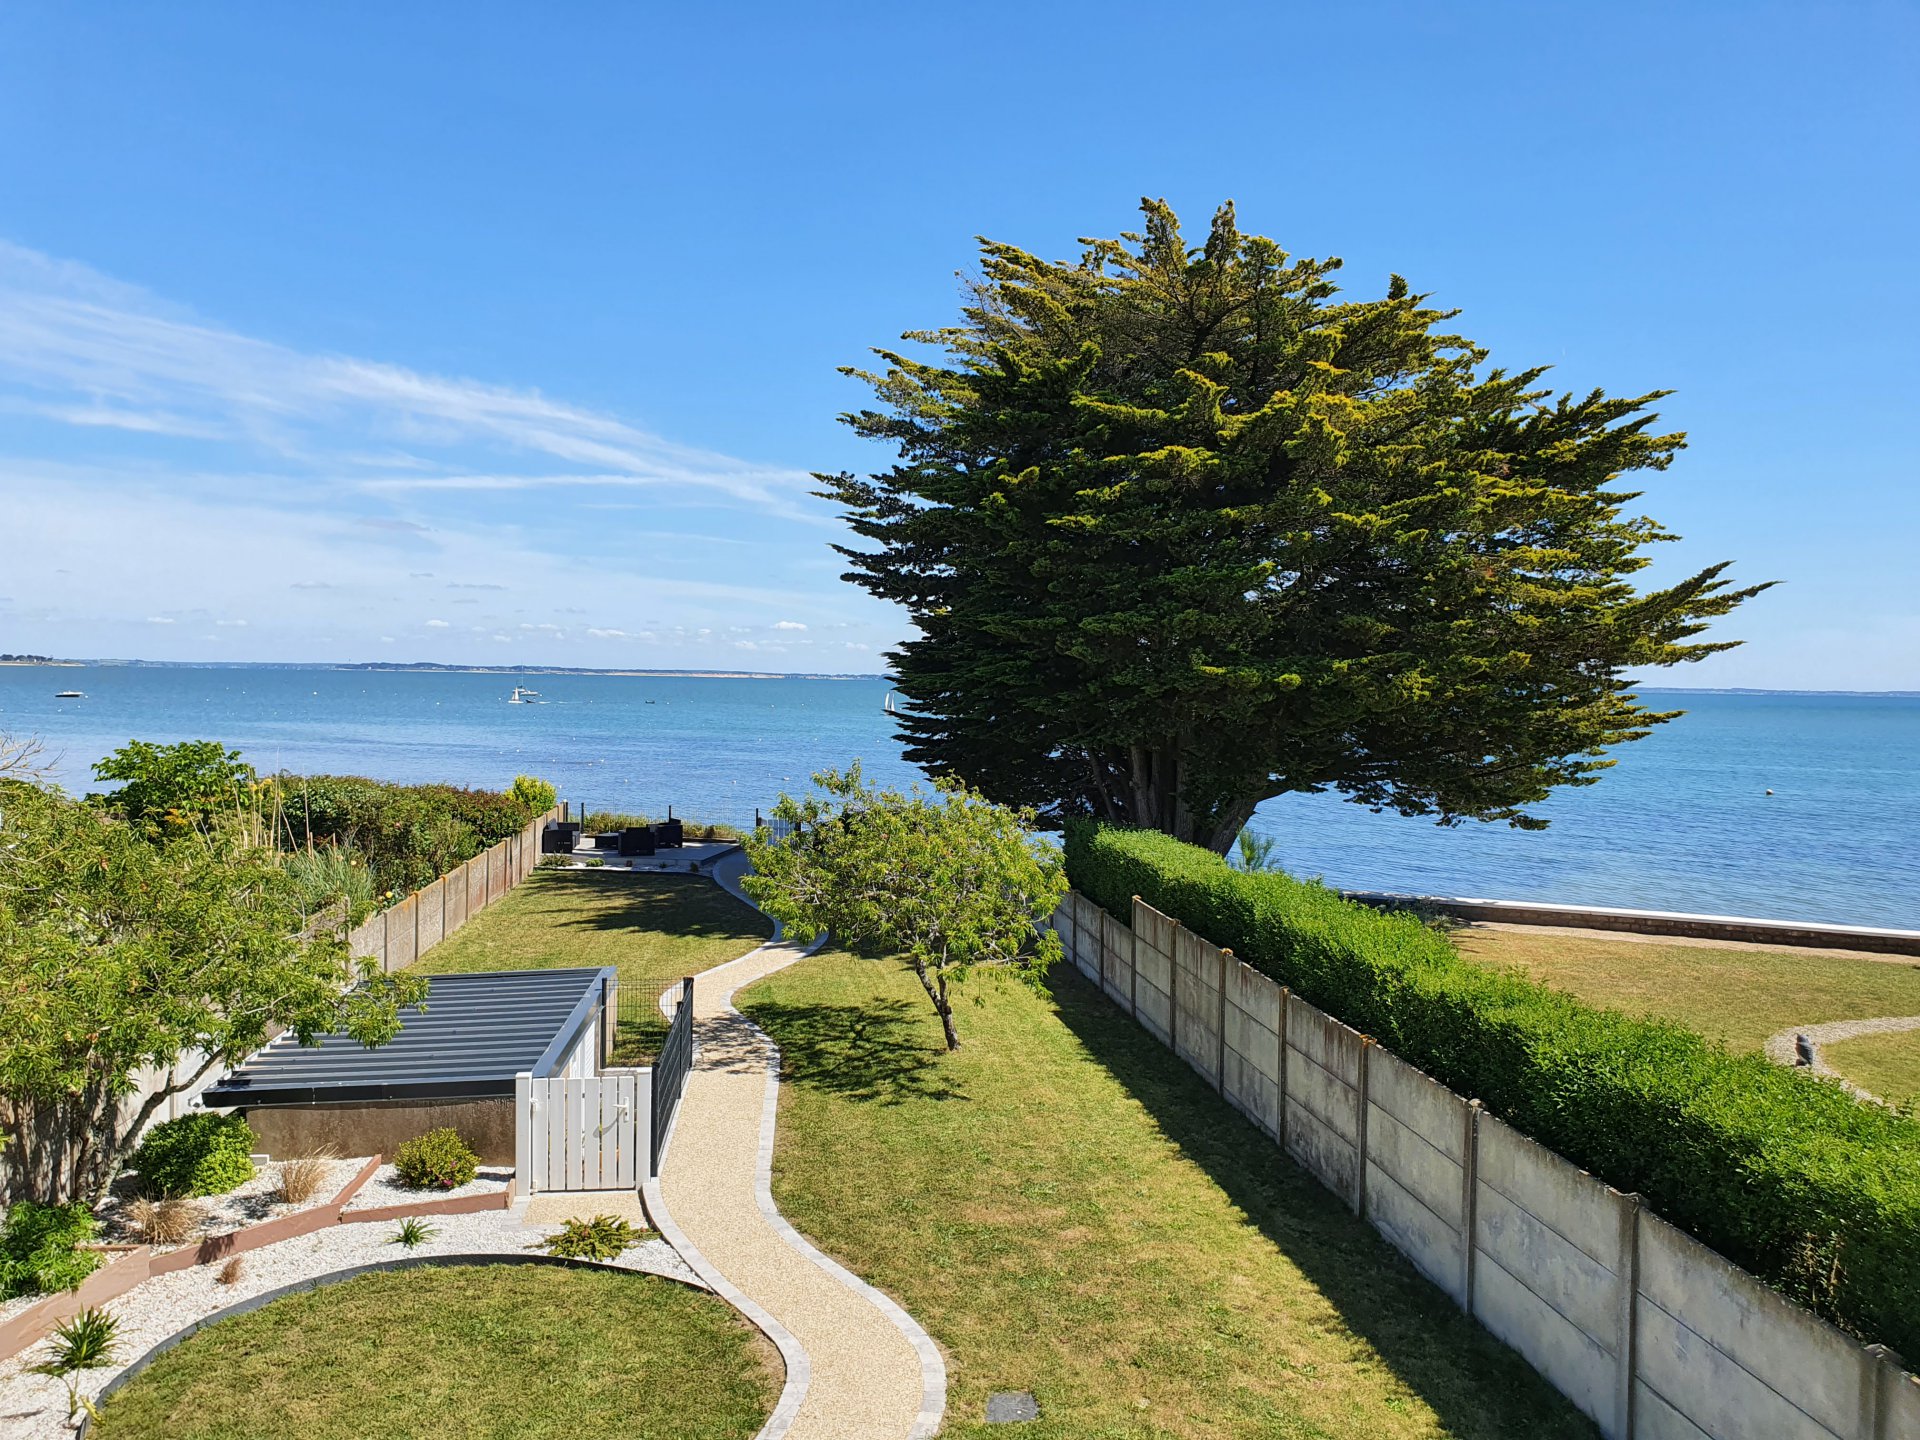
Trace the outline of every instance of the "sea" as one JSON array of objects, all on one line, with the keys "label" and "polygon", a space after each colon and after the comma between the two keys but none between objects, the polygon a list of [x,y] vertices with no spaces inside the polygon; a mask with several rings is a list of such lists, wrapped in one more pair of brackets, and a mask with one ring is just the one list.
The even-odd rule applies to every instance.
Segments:
[{"label": "sea", "polygon": [[[85,794],[95,761],[129,740],[219,739],[262,771],[351,773],[398,781],[502,787],[520,772],[545,777],[578,806],[746,824],[817,771],[859,760],[870,778],[897,785],[915,781],[884,707],[890,686],[883,678],[718,678],[638,675],[381,671],[323,668],[92,665],[80,667],[0,666],[0,734],[40,739],[55,782]],[[1266,802],[1253,821],[1287,869],[1347,889],[1616,906],[1920,929],[1920,696],[1644,690],[1648,703],[1687,713],[1620,751],[1599,784],[1560,791],[1540,809],[1546,831],[1471,823],[1449,828],[1359,806],[1333,795],[1292,795]],[[537,703],[508,704],[515,683],[537,690]],[[84,691],[83,700],[55,699],[64,688]]]}]

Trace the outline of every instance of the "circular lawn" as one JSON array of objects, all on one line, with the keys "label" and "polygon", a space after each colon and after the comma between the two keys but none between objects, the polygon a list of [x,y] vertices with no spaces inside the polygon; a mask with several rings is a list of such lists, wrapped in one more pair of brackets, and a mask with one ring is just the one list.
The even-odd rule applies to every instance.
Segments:
[{"label": "circular lawn", "polygon": [[313,1440],[362,1440],[366,1437],[432,1437],[436,1440],[596,1440],[746,1440],[764,1424],[780,1389],[779,1361],[771,1346],[721,1300],[667,1280],[636,1273],[536,1265],[419,1267],[368,1274],[277,1300],[257,1310],[212,1324],[162,1355],[104,1403],[96,1440],[256,1440],[263,1435]]}]

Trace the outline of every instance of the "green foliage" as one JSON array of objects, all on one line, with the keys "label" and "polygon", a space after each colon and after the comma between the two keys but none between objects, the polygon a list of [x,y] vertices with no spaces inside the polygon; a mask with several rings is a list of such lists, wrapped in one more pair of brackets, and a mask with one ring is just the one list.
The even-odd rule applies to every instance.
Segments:
[{"label": "green foliage", "polygon": [[[301,1044],[340,1030],[371,1047],[399,1032],[401,1010],[425,1000],[425,979],[355,964],[334,927],[311,926],[300,888],[273,852],[228,823],[155,841],[130,822],[36,784],[0,782],[0,1042],[0,1098],[12,1103],[23,1133],[61,1136],[71,1162],[32,1181],[40,1199],[63,1200],[103,1190],[133,1138],[170,1095],[220,1065],[236,1063],[265,1043],[271,1026],[288,1029]],[[188,1050],[209,1057],[200,1072],[186,1066],[138,1106],[122,1106],[140,1067],[170,1068]]]},{"label": "green foliage", "polygon": [[524,827],[536,812],[512,794],[438,785],[397,785],[354,776],[297,776],[281,774],[268,781],[278,843],[291,851],[333,846],[357,855],[365,865],[377,894],[399,894],[414,891]]},{"label": "green foliage", "polygon": [[1076,822],[1067,829],[1067,868],[1076,888],[1114,915],[1129,919],[1135,894],[1463,1094],[1478,1097],[1498,1116],[1622,1190],[1638,1192],[1666,1219],[1860,1335],[1920,1354],[1920,1163],[1920,1124],[1853,1099],[1836,1085],[1722,1047],[1681,1026],[1598,1009],[1512,973],[1490,972],[1457,956],[1449,942],[1411,916],[1376,912],[1280,872],[1238,872],[1216,856],[1158,834]]},{"label": "green foliage", "polygon": [[397,1174],[404,1184],[418,1188],[454,1189],[471,1182],[477,1173],[478,1157],[453,1127],[441,1127],[399,1145],[394,1161]]},{"label": "green foliage", "polygon": [[357,917],[375,908],[377,899],[373,877],[362,858],[356,852],[331,844],[309,850],[294,850],[284,857],[283,866],[300,891],[304,908],[310,913],[322,913],[335,904],[344,905],[346,914]]},{"label": "green foliage", "polygon": [[541,1244],[549,1254],[568,1258],[608,1261],[613,1260],[644,1238],[644,1232],[625,1220],[611,1215],[599,1214],[590,1219],[570,1218],[557,1233]]},{"label": "green foliage", "polygon": [[32,1372],[62,1379],[66,1382],[69,1396],[68,1422],[83,1408],[90,1417],[97,1419],[99,1414],[92,1401],[81,1395],[76,1378],[78,1372],[108,1364],[112,1361],[118,1334],[118,1318],[97,1307],[89,1307],[56,1326],[51,1342],[52,1348],[48,1358],[31,1367]]},{"label": "green foliage", "polygon": [[1293,259],[1271,240],[1239,232],[1231,204],[1219,210],[1204,245],[1190,248],[1165,202],[1143,202],[1145,233],[1092,242],[1078,261],[1053,261],[988,241],[957,326],[905,337],[941,351],[929,362],[881,349],[879,373],[849,372],[873,384],[879,407],[844,417],[857,433],[898,448],[899,461],[882,475],[818,477],[866,546],[846,549],[852,582],[905,607],[919,633],[893,654],[908,758],[1054,819],[1083,814],[1156,828],[1224,853],[1262,798],[1323,788],[1407,814],[1543,825],[1530,809],[1558,786],[1592,783],[1610,761],[1599,754],[1672,717],[1635,705],[1624,672],[1694,660],[1725,646],[1695,637],[1754,591],[1728,589],[1718,564],[1660,590],[1633,590],[1649,544],[1674,537],[1630,510],[1635,473],[1666,469],[1684,438],[1653,431],[1659,397],[1553,396],[1538,369],[1500,370],[1396,275],[1375,300],[1339,296],[1335,260]]},{"label": "green foliage", "polygon": [[402,1220],[396,1232],[390,1239],[388,1243],[398,1244],[408,1249],[415,1248],[437,1236],[438,1229],[419,1217],[410,1217]]},{"label": "green foliage", "polygon": [[507,794],[526,811],[529,817],[541,815],[552,809],[557,802],[558,796],[556,788],[550,783],[536,777],[524,774],[516,776]]},{"label": "green foliage", "polygon": [[1032,814],[997,805],[954,781],[938,781],[933,795],[917,788],[910,794],[867,786],[856,761],[849,771],[819,773],[812,778],[824,795],[797,800],[783,794],[771,813],[790,830],[782,840],[764,828],[746,842],[755,871],[742,884],[767,912],[803,939],[831,930],[840,942],[872,954],[906,958],[940,1016],[949,1049],[958,1047],[947,986],[977,964],[1009,965],[1036,984],[1059,953],[1059,940],[1046,925],[1067,889],[1059,854],[1031,836]]},{"label": "green foliage", "polygon": [[227,1193],[253,1178],[256,1170],[250,1157],[256,1138],[242,1115],[199,1110],[162,1123],[151,1129],[131,1157],[131,1167],[139,1173],[148,1191],[166,1195],[208,1196]]},{"label": "green foliage", "polygon": [[84,1204],[44,1205],[22,1199],[9,1206],[0,1229],[0,1301],[22,1296],[75,1288],[100,1265],[100,1254],[76,1248],[94,1237],[97,1222]]},{"label": "green foliage", "polygon": [[1243,829],[1237,838],[1230,862],[1240,869],[1251,872],[1263,871],[1278,868],[1275,856],[1277,845],[1274,837],[1255,833],[1250,829]]},{"label": "green foliage", "polygon": [[97,780],[122,782],[104,800],[113,810],[153,837],[172,837],[194,828],[207,829],[218,815],[233,816],[251,810],[255,773],[236,750],[228,750],[216,741],[189,741],[163,745],[133,740],[93,766]]}]

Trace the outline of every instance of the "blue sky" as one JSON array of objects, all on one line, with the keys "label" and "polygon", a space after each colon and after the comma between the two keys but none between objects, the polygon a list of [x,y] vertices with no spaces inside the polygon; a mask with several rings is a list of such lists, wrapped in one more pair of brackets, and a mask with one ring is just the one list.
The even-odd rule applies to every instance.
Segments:
[{"label": "blue sky", "polygon": [[872,671],[905,620],[838,580],[833,513],[808,495],[807,471],[884,464],[833,419],[863,396],[834,370],[904,330],[949,319],[976,233],[1066,256],[1079,236],[1127,229],[1140,194],[1166,195],[1198,229],[1221,198],[1296,253],[1343,255],[1349,288],[1374,294],[1392,270],[1464,312],[1460,324],[1510,366],[1548,362],[1565,388],[1677,389],[1663,413],[1693,447],[1648,486],[1647,508],[1682,534],[1653,575],[1732,557],[1742,578],[1786,580],[1725,627],[1750,644],[1671,678],[1682,684],[1920,689],[1920,494],[1910,440],[1920,308],[1920,5],[1125,6],[69,6],[13,0],[0,23],[0,649],[177,659],[356,659]]}]

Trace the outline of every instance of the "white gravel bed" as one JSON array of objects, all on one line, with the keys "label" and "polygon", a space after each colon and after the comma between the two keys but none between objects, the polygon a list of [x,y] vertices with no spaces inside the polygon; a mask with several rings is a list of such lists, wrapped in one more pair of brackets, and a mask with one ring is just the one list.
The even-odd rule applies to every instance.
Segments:
[{"label": "white gravel bed", "polygon": [[477,1195],[498,1193],[505,1190],[513,1174],[511,1167],[480,1167],[473,1182],[451,1189],[433,1187],[417,1188],[402,1184],[395,1168],[390,1162],[381,1166],[349,1203],[345,1212],[349,1217],[357,1210]]},{"label": "white gravel bed", "polygon": [[[241,1229],[261,1221],[309,1209],[330,1202],[372,1156],[332,1160],[323,1182],[308,1200],[294,1205],[278,1199],[280,1163],[262,1161],[254,1178],[226,1194],[195,1198],[192,1203],[200,1209],[202,1219],[195,1237],[186,1244]],[[101,1222],[99,1240],[118,1243],[136,1243],[142,1238],[127,1219],[126,1209],[139,1194],[138,1177],[127,1175],[117,1181],[108,1199],[96,1211]]]},{"label": "white gravel bed", "polygon": [[[198,1319],[264,1292],[333,1271],[402,1258],[457,1254],[523,1254],[559,1227],[525,1225],[515,1210],[427,1218],[433,1237],[410,1250],[392,1242],[398,1222],[347,1223],[240,1255],[241,1274],[231,1286],[218,1283],[222,1264],[203,1265],[155,1277],[105,1307],[121,1320],[114,1364],[83,1373],[81,1390],[90,1397],[156,1344]],[[50,1351],[45,1341],[0,1364],[0,1434],[11,1440],[49,1440],[69,1436],[65,1382],[26,1372]],[[616,1266],[699,1283],[665,1242],[654,1239],[627,1251]]]}]

